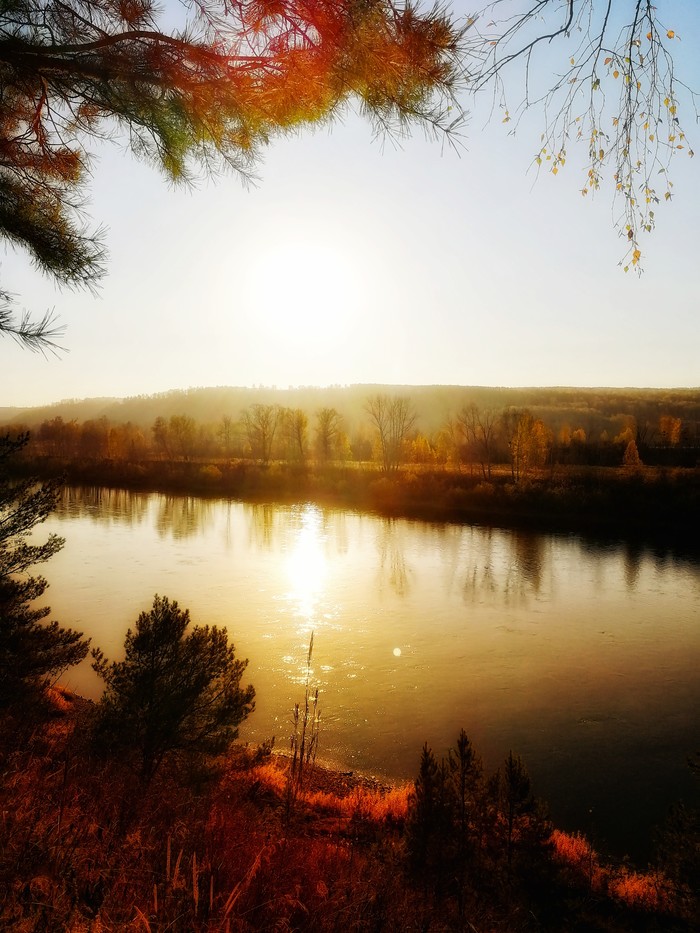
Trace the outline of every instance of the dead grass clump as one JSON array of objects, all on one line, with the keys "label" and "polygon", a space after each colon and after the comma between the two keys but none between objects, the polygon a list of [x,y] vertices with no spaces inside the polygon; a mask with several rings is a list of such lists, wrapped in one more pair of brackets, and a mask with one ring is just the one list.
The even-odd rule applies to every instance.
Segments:
[{"label": "dead grass clump", "polygon": [[611,876],[608,885],[608,890],[611,896],[621,901],[630,907],[651,912],[663,912],[670,909],[670,903],[666,883],[662,876],[652,873],[641,873],[627,868],[623,868]]},{"label": "dead grass clump", "polygon": [[593,892],[606,895],[634,909],[652,913],[667,912],[672,908],[668,893],[668,886],[663,876],[657,873],[636,871],[625,866],[616,869],[612,866],[601,865],[598,854],[593,850],[588,840],[581,834],[571,834],[555,829],[551,837],[555,860],[567,870],[569,880],[586,886]]}]

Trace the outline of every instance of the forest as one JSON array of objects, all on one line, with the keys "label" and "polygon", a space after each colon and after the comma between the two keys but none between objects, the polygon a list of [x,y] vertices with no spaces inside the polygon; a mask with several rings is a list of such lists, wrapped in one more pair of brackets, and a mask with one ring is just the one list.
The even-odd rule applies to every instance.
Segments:
[{"label": "forest", "polygon": [[36,473],[45,478],[60,476],[74,484],[285,502],[302,500],[396,516],[632,536],[648,535],[656,542],[693,546],[700,507],[700,394],[695,390],[495,389],[460,387],[354,386],[287,389],[195,389],[120,401],[96,399],[61,403],[49,408],[5,412],[6,430],[29,439],[14,467],[18,474]]}]

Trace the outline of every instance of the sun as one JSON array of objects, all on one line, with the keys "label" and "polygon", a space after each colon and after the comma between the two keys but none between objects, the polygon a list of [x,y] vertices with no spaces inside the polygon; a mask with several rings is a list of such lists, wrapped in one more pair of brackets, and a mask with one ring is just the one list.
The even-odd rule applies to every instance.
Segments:
[{"label": "sun", "polygon": [[363,302],[361,279],[349,253],[317,236],[305,236],[290,242],[277,243],[268,247],[258,259],[255,280],[249,298],[249,313],[253,314],[259,327],[268,338],[285,342],[289,348],[304,346],[321,346],[340,341],[351,329]]}]

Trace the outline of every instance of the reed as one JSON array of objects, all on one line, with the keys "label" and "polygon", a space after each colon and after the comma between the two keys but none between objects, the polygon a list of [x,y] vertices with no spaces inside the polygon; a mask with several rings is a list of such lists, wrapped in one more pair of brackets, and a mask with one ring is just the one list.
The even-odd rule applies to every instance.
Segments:
[{"label": "reed", "polygon": [[318,700],[319,696],[319,686],[313,687],[311,682],[312,672],[311,664],[314,644],[314,634],[312,631],[307,654],[305,677],[305,687],[303,705],[295,704],[292,716],[292,733],[290,739],[291,761],[288,773],[287,792],[287,813],[290,814],[303,787],[305,771],[309,765],[315,763],[317,753],[321,718]]}]

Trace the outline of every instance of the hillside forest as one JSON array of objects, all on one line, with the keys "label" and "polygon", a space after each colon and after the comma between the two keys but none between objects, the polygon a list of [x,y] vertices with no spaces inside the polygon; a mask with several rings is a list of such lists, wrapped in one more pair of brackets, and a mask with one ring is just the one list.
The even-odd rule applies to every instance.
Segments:
[{"label": "hillside forest", "polygon": [[448,386],[356,386],[315,387],[197,388],[122,399],[65,400],[50,406],[22,409],[0,408],[0,422],[16,430],[31,429],[33,454],[43,457],[132,460],[153,459],[249,458],[256,460],[322,461],[327,460],[363,462],[382,459],[376,401],[401,402],[403,412],[386,412],[394,434],[400,431],[398,461],[468,467],[489,457],[495,463],[507,463],[517,417],[527,411],[541,452],[534,462],[620,465],[626,445],[633,439],[645,463],[696,466],[700,444],[700,392],[692,389],[661,389],[496,388]]},{"label": "hillside forest", "polygon": [[70,483],[273,501],[311,500],[328,505],[431,520],[451,520],[581,531],[693,541],[692,531],[700,513],[700,391],[690,390],[366,386],[318,388],[201,388],[119,400],[95,399],[65,401],[46,408],[0,410],[0,421],[12,435],[29,435],[17,472],[47,478],[61,476]]}]

